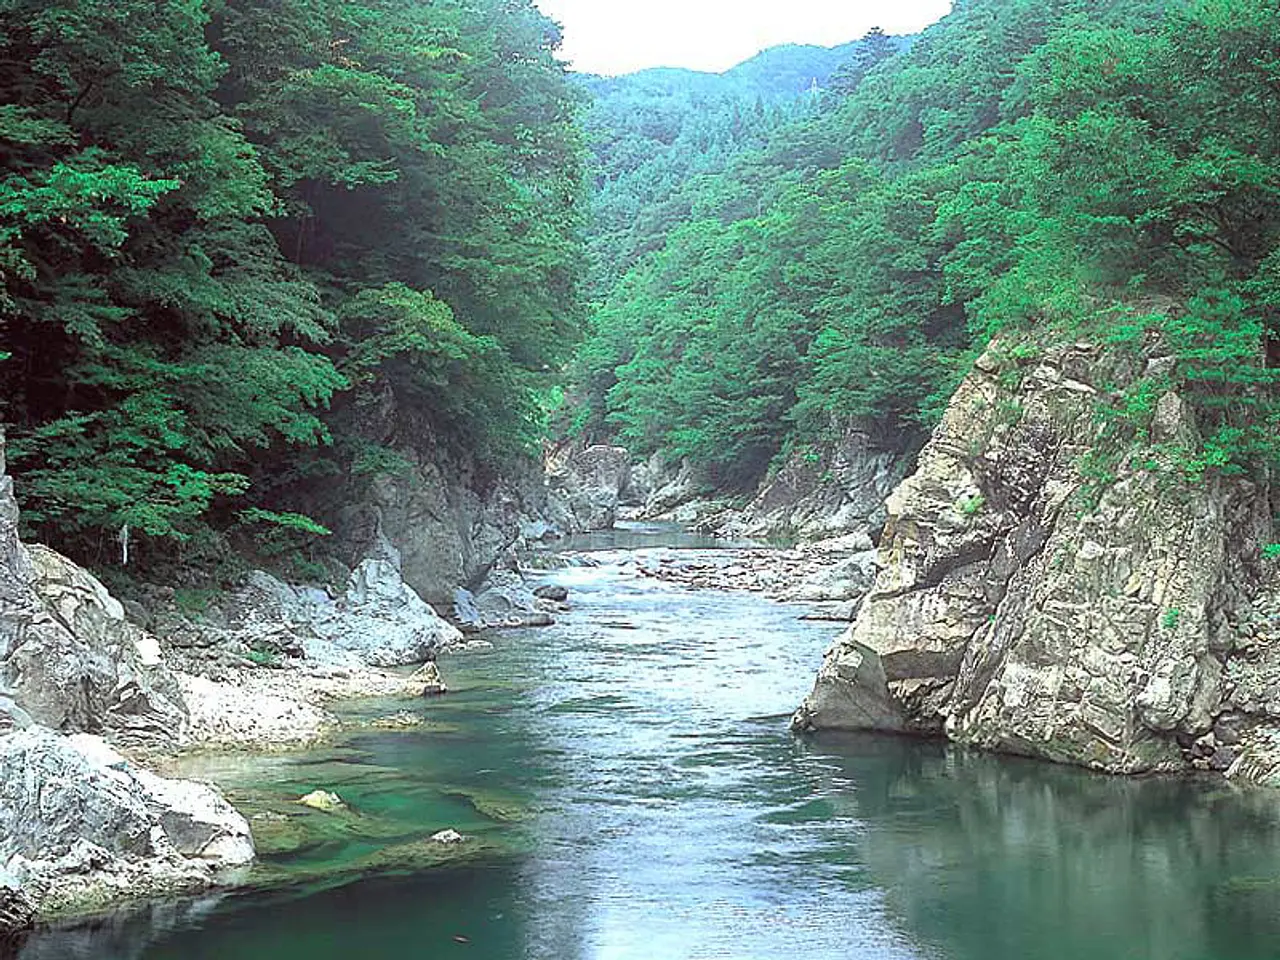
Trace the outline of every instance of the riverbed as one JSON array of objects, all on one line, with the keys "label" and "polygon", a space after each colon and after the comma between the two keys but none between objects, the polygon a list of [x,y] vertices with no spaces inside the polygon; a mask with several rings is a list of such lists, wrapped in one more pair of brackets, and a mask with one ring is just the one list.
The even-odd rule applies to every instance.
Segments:
[{"label": "riverbed", "polygon": [[[646,960],[650,958],[1003,960],[1101,958],[1168,960],[1276,960],[1280,955],[1280,795],[1184,778],[1127,780],[918,741],[871,736],[796,739],[786,727],[837,627],[798,619],[804,610],[749,594],[691,590],[637,574],[650,550],[708,550],[712,544],[658,529],[579,541],[580,563],[544,576],[569,588],[573,607],[554,628],[494,634],[494,651],[448,658],[442,665],[453,693],[435,702],[353,704],[368,715],[408,711],[408,729],[364,729],[320,750],[268,758],[204,758],[184,772],[218,780],[272,838],[267,855],[240,892],[153,906],[44,932],[28,943],[22,960],[205,960],[335,960],[467,956],[489,960]],[[291,800],[316,787],[337,792],[350,807],[337,815],[298,810]],[[416,858],[432,834],[450,827],[470,838],[436,860]]]}]

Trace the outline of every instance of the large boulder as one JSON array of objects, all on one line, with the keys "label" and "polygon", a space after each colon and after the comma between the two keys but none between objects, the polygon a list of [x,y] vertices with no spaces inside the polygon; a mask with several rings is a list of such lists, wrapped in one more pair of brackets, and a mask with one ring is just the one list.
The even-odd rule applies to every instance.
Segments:
[{"label": "large boulder", "polygon": [[[243,584],[217,601],[199,622],[183,620],[171,625],[167,640],[174,646],[190,652],[236,650],[283,660],[292,658],[335,668],[386,667],[417,665],[434,659],[445,646],[462,636],[404,581],[393,560],[371,558],[361,561],[351,573],[343,592],[335,597],[321,588],[290,585],[263,571],[250,572]],[[195,663],[192,670],[209,672]]]},{"label": "large boulder", "polygon": [[[940,735],[979,746],[1124,773],[1228,765],[1234,756],[1206,740],[1225,718],[1239,717],[1246,732],[1274,720],[1277,689],[1259,675],[1255,701],[1238,702],[1241,651],[1230,622],[1256,590],[1259,547],[1271,536],[1267,493],[1241,478],[1205,478],[1192,484],[1170,465],[1135,459],[1121,465],[1113,482],[1091,493],[1081,463],[1102,429],[1095,414],[1103,384],[1129,383],[1162,358],[1122,359],[1088,343],[1054,348],[1030,366],[995,347],[985,355],[959,389],[911,475],[891,494],[876,579],[856,621],[827,653],[814,690],[794,719],[797,728],[881,729]],[[1169,445],[1195,441],[1196,419],[1181,398],[1169,392],[1159,400],[1152,426],[1154,442]],[[1250,670],[1266,660],[1255,652]]]},{"label": "large boulder", "polygon": [[162,662],[158,641],[127,620],[122,607],[95,577],[47,547],[21,544],[17,535],[18,512],[10,478],[3,474],[3,441],[0,437],[0,689],[37,722],[58,730],[99,733],[126,744],[169,745],[180,742],[186,723],[186,708],[175,678]]},{"label": "large boulder", "polygon": [[134,766],[98,738],[85,735],[63,736],[39,726],[0,736],[0,869],[41,912],[104,904],[120,897],[207,887],[221,869],[248,864],[255,851],[247,822],[213,787],[193,782],[166,780]]}]

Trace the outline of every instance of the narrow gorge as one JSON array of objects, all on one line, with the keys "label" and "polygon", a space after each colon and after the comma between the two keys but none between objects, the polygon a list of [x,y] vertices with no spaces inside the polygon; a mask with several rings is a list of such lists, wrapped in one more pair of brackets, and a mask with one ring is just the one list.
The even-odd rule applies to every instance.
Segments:
[{"label": "narrow gorge", "polygon": [[0,0],[0,960],[390,960],[414,955],[498,960],[1276,960],[1280,953],[1280,11],[1274,0],[939,0],[922,4],[529,0]]}]

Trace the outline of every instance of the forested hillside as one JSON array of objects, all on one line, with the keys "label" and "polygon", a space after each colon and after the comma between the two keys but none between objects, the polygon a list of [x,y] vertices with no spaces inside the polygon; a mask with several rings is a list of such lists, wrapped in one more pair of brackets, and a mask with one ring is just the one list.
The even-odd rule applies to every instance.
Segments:
[{"label": "forested hillside", "polygon": [[636,451],[687,457],[721,486],[746,488],[759,479],[780,451],[821,440],[859,419],[901,444],[923,436],[973,355],[998,331],[1031,330],[1040,338],[1097,337],[1122,347],[1159,335],[1173,345],[1179,362],[1099,401],[1116,448],[1098,452],[1090,468],[1104,481],[1119,451],[1142,447],[1156,398],[1173,386],[1195,401],[1205,427],[1205,443],[1169,452],[1191,473],[1253,471],[1274,459],[1276,416],[1263,344],[1280,321],[1280,14],[1268,0],[959,0],[953,13],[899,53],[884,48],[820,100],[815,110],[772,127],[717,174],[683,182],[681,217],[611,288],[578,359],[586,402],[575,427],[591,438],[616,438]]},{"label": "forested hillside", "polygon": [[604,298],[623,273],[641,257],[663,246],[669,229],[690,216],[698,193],[696,178],[723,172],[740,153],[765,146],[774,131],[817,110],[822,91],[847,89],[874,60],[899,47],[904,42],[875,31],[863,40],[831,48],[793,45],[772,48],[719,75],[675,68],[657,68],[615,78],[579,77],[591,100],[583,121],[591,150],[594,187],[587,233],[591,267],[591,294]]},{"label": "forested hillside", "polygon": [[[30,532],[88,561],[112,555],[125,528],[142,563],[235,534],[323,535],[327,514],[373,478],[403,468],[403,448],[430,438],[496,469],[537,449],[546,390],[571,358],[574,432],[689,459],[721,487],[750,489],[781,453],[820,443],[858,421],[901,448],[922,438],[968,363],[996,332],[1014,329],[1100,336],[1121,345],[1159,334],[1175,345],[1181,362],[1102,404],[1118,448],[1143,439],[1155,398],[1172,385],[1198,401],[1209,427],[1204,445],[1177,453],[1189,471],[1248,471],[1273,458],[1276,427],[1263,343],[1280,319],[1280,16],[1268,0],[960,0],[953,14],[910,42],[876,33],[837,49],[778,47],[720,76],[661,69],[621,78],[570,78],[555,57],[559,30],[528,0],[228,0],[218,3],[1,0],[0,410]],[[587,335],[574,356],[588,297],[594,301]]]},{"label": "forested hillside", "polygon": [[579,326],[581,147],[576,95],[555,55],[560,33],[528,0],[225,0],[3,0],[0,4],[0,152],[0,419],[10,427],[10,459],[34,535],[88,560],[115,554],[119,531],[131,531],[136,563],[167,556],[182,542],[188,559],[227,531],[323,533],[317,519],[298,515],[297,503],[352,496],[366,478],[398,468],[394,445],[423,439],[410,432],[390,445],[362,430],[362,422],[391,407],[440,441],[491,462],[537,450],[537,372],[563,361]]}]

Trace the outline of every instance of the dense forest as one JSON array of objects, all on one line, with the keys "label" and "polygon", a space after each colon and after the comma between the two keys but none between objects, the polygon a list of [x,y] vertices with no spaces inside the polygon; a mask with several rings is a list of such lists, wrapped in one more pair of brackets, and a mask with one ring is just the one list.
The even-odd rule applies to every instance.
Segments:
[{"label": "dense forest", "polygon": [[[1207,430],[1203,446],[1167,452],[1189,472],[1256,470],[1275,459],[1277,423],[1263,343],[1280,322],[1280,12],[1267,0],[959,0],[953,13],[907,46],[868,37],[814,107],[766,128],[713,174],[688,178],[665,201],[688,215],[655,231],[635,262],[597,253],[604,291],[577,363],[583,399],[573,427],[590,438],[615,437],[637,452],[688,458],[719,486],[748,489],[783,452],[802,450],[860,421],[894,445],[918,442],[938,416],[955,382],[995,333],[1025,352],[1049,338],[1100,337],[1124,349],[1157,335],[1173,346],[1179,361],[1099,403],[1114,442],[1089,465],[1103,483],[1119,457],[1143,446],[1155,399],[1175,385],[1196,402]],[[607,241],[609,223],[592,226]]]},{"label": "dense forest", "polygon": [[[576,94],[555,55],[560,31],[527,0],[1,0],[0,5],[0,147],[5,165],[0,191],[0,409],[28,525],[41,538],[90,561],[119,553],[114,540],[127,528],[142,563],[183,548],[188,561],[225,534],[323,534],[322,524],[294,509],[316,488],[341,497],[372,475],[397,468],[396,445],[431,436],[492,463],[537,448],[543,371],[564,361],[581,323],[581,145]],[[399,438],[365,426],[390,405],[416,429]]]},{"label": "dense forest", "polygon": [[[85,560],[103,560],[126,528],[143,563],[238,535],[324,535],[325,503],[353,496],[372,478],[402,468],[401,447],[425,440],[452,446],[496,471],[537,451],[555,396],[569,396],[557,419],[575,436],[688,459],[722,488],[748,490],[783,456],[864,422],[888,443],[909,447],[929,430],[957,379],[991,338],[1099,336],[1123,349],[1158,335],[1174,345],[1179,361],[1100,405],[1120,449],[1143,439],[1156,396],[1176,385],[1196,401],[1208,426],[1203,446],[1174,452],[1189,472],[1254,470],[1275,459],[1277,418],[1263,346],[1280,321],[1280,15],[1269,0],[958,0],[953,13],[915,39],[870,35],[836,49],[780,47],[722,75],[658,69],[622,78],[572,77],[557,58],[559,28],[525,0],[0,0],[0,151],[0,410],[30,532]],[[402,430],[371,426],[392,411]]]},{"label": "dense forest", "polygon": [[591,151],[593,184],[587,234],[590,266],[589,291],[594,298],[603,298],[622,274],[642,256],[662,247],[670,229],[690,216],[704,178],[722,173],[740,153],[765,146],[772,132],[815,111],[825,93],[855,83],[869,57],[878,56],[905,43],[875,31],[865,40],[831,48],[791,45],[772,48],[719,75],[674,68],[658,68],[612,78],[588,76],[578,78],[591,97],[583,121]]}]

